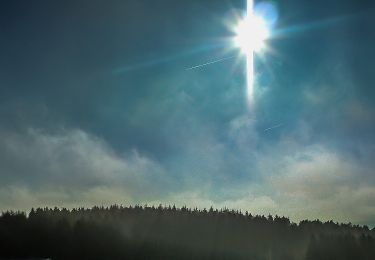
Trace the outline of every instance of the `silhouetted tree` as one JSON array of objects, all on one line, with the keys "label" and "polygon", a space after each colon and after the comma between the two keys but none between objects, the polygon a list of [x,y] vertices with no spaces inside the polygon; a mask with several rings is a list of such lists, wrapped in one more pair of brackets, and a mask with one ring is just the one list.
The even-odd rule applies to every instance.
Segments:
[{"label": "silhouetted tree", "polygon": [[138,205],[126,207],[119,205],[114,205],[107,208],[96,206],[90,209],[80,208],[69,210],[65,208],[43,208],[31,209],[28,216],[22,212],[5,212],[0,217],[0,258],[13,259],[47,258],[58,259],[256,259],[293,259],[297,260],[334,259],[375,259],[375,231],[363,226],[349,224],[340,224],[330,221],[324,223],[318,220],[310,221],[304,220],[297,225],[285,217],[252,215],[248,212],[235,211],[224,208],[219,210],[212,208],[204,209],[170,206],[144,206]]}]

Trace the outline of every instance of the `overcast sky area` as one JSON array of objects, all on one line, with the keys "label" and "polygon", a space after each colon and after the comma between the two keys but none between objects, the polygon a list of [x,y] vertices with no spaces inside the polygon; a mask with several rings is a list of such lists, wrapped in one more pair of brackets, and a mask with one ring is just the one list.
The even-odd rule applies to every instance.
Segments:
[{"label": "overcast sky area", "polygon": [[[228,26],[245,8],[245,0],[195,0],[187,1],[165,0],[87,0],[41,1],[1,0],[0,8],[0,210],[15,209],[28,210],[32,207],[43,206],[68,207],[119,204],[171,204],[204,207],[224,207],[247,210],[254,214],[275,214],[289,216],[294,221],[317,218],[375,226],[375,3],[371,0],[297,0],[273,1],[279,14],[274,37],[267,42],[271,50],[255,58],[256,81],[253,106],[249,107],[246,98],[245,60],[228,40],[234,35]],[[188,68],[215,60],[233,56],[237,57],[196,69]]]}]

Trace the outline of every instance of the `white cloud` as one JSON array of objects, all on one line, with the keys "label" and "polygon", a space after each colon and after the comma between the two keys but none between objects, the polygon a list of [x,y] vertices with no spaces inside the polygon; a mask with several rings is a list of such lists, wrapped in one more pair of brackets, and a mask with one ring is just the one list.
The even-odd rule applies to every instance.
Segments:
[{"label": "white cloud", "polygon": [[[375,215],[373,200],[375,194],[374,185],[369,179],[371,172],[369,164],[362,164],[355,158],[347,159],[343,153],[338,153],[320,144],[307,145],[311,135],[305,124],[301,123],[299,129],[284,136],[277,142],[258,150],[254,149],[256,142],[242,138],[242,132],[255,130],[249,118],[240,118],[231,122],[228,133],[234,140],[243,141],[241,153],[249,151],[248,160],[242,157],[237,160],[225,144],[208,135],[202,135],[188,143],[182,155],[170,158],[175,164],[169,164],[167,168],[134,150],[123,154],[118,154],[103,140],[80,130],[64,130],[54,134],[32,129],[24,133],[0,132],[0,169],[3,174],[0,186],[0,209],[27,209],[38,206],[63,206],[67,207],[100,205],[145,203],[152,204],[174,204],[178,206],[230,208],[247,210],[254,214],[275,214],[288,216],[295,220],[320,218],[326,220],[347,221],[370,224]],[[255,174],[257,178],[245,178],[241,181],[237,180],[232,166],[243,168],[243,174]],[[361,180],[362,176],[368,177]]]},{"label": "white cloud", "polygon": [[64,130],[56,134],[45,133],[31,128],[25,133],[17,133],[1,132],[0,147],[0,169],[2,173],[2,182],[0,186],[0,209],[13,208],[28,208],[38,205],[84,205],[120,203],[127,203],[149,198],[156,194],[160,195],[168,186],[168,179],[162,167],[157,163],[133,150],[125,155],[116,154],[103,140],[79,130]]},{"label": "white cloud", "polygon": [[349,160],[342,155],[336,153],[321,145],[312,145],[308,146],[301,146],[293,152],[283,153],[281,149],[277,151],[283,154],[264,161],[266,170],[273,168],[272,174],[266,173],[266,179],[263,187],[270,192],[272,198],[277,205],[277,213],[289,216],[297,220],[308,218],[313,219],[319,218],[325,220],[333,220],[346,222],[351,221],[357,223],[365,223],[375,217],[375,208],[369,198],[375,194],[374,184],[360,179],[366,176],[370,170],[356,161]]}]

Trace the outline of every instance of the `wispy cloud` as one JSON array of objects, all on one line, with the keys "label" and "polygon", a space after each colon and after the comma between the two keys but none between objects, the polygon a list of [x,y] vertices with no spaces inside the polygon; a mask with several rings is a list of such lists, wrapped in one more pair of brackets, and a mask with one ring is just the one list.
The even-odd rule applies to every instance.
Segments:
[{"label": "wispy cloud", "polygon": [[30,128],[26,133],[17,133],[1,132],[1,145],[0,145],[2,181],[0,185],[0,191],[2,195],[0,201],[0,208],[22,208],[45,204],[67,205],[96,204],[120,202],[125,203],[140,200],[146,200],[156,195],[161,196],[164,190],[169,186],[168,179],[162,166],[156,162],[140,154],[135,150],[129,151],[129,153],[120,155],[115,153],[106,142],[81,130],[63,130],[58,133],[52,134]]}]

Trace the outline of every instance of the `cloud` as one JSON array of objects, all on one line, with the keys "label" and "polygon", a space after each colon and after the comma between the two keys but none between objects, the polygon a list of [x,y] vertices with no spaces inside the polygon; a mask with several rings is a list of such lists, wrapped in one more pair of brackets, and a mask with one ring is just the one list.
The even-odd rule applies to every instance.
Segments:
[{"label": "cloud", "polygon": [[126,154],[116,154],[109,145],[99,138],[77,129],[65,130],[53,134],[34,129],[30,129],[23,133],[0,132],[0,161],[2,176],[0,187],[0,208],[26,208],[37,205],[86,205],[136,202],[140,200],[146,200],[156,194],[161,197],[164,190],[168,189],[170,184],[162,166],[156,162],[140,154],[135,150],[130,151]]},{"label": "cloud", "polygon": [[279,146],[274,148],[273,152],[258,154],[259,162],[257,174],[262,175],[262,179],[255,182],[236,183],[236,185],[228,185],[223,190],[219,187],[210,187],[205,183],[200,184],[195,187],[170,194],[161,200],[151,200],[150,204],[174,204],[178,206],[188,205],[193,207],[208,208],[212,206],[219,208],[229,207],[243,211],[247,210],[253,214],[274,214],[288,216],[294,221],[299,221],[303,219],[318,219],[374,225],[375,209],[372,199],[375,195],[374,182],[365,177],[370,173],[371,169],[347,158],[321,145],[301,146],[292,150],[283,149],[285,143],[280,142]]},{"label": "cloud", "polygon": [[[353,157],[351,153],[339,150],[334,146],[317,142],[314,138],[314,129],[306,122],[300,121],[292,132],[281,134],[280,140],[270,142],[262,142],[262,137],[256,134],[255,126],[251,117],[243,116],[230,121],[228,129],[228,135],[236,144],[237,150],[230,149],[228,144],[219,146],[214,144],[217,140],[206,138],[200,141],[200,147],[209,147],[210,160],[204,159],[218,167],[204,176],[191,174],[191,178],[195,181],[196,185],[169,195],[162,200],[156,200],[152,202],[203,207],[225,207],[248,210],[255,214],[277,214],[291,217],[295,222],[304,219],[321,219],[374,225],[375,209],[373,202],[375,179],[372,173],[373,165],[371,161],[371,152],[375,148],[370,144],[366,145],[360,144],[362,156]],[[228,165],[232,160],[231,156],[237,156],[238,164],[247,178],[233,177],[233,168],[221,168],[223,164]],[[198,164],[188,163],[193,170]],[[197,156],[206,149],[197,149]],[[218,183],[214,183],[218,176],[223,176]],[[185,159],[192,158],[187,155]],[[232,178],[237,182],[232,182]]]},{"label": "cloud", "polygon": [[[300,121],[297,128],[290,132],[281,134],[280,138],[272,142],[263,142],[264,137],[257,134],[255,121],[252,117],[243,115],[228,122],[225,134],[229,137],[222,140],[212,134],[212,128],[201,126],[198,133],[185,132],[182,139],[176,139],[181,144],[181,150],[163,162],[151,158],[133,149],[120,153],[116,151],[103,139],[79,129],[65,129],[53,132],[32,128],[22,132],[0,131],[0,169],[2,173],[2,181],[0,185],[0,209],[27,209],[37,206],[63,206],[67,207],[100,205],[145,203],[152,204],[171,204],[204,207],[225,207],[248,210],[254,214],[276,214],[289,216],[295,221],[307,218],[342,221],[370,224],[375,215],[373,203],[375,180],[372,176],[371,155],[354,157],[344,152],[338,152],[335,148],[315,141],[313,129],[307,122]],[[361,146],[363,155],[374,148]]]},{"label": "cloud", "polygon": [[262,158],[260,167],[264,172],[263,194],[268,194],[275,202],[278,214],[282,214],[300,220],[305,218],[342,221],[347,222],[351,221],[356,223],[369,224],[375,216],[375,208],[371,199],[375,192],[373,188],[375,184],[374,179],[370,177],[372,170],[372,166],[368,164],[362,164],[361,160],[352,157],[345,153],[339,153],[335,150],[321,144],[305,145],[291,142],[289,136],[289,141],[282,141],[275,147],[272,154],[268,154],[268,158]]}]

